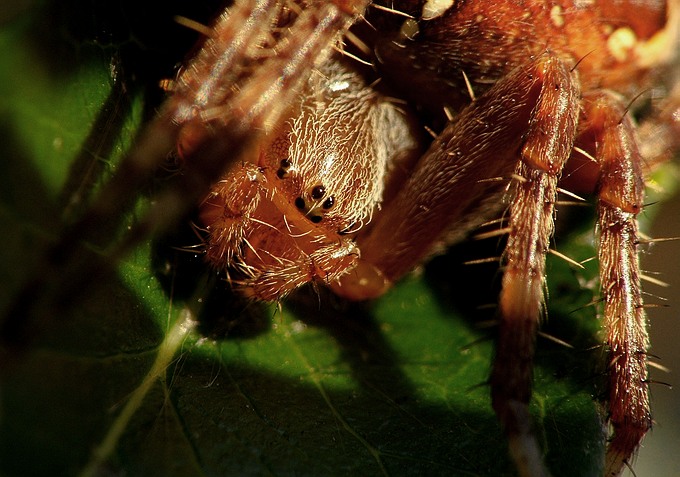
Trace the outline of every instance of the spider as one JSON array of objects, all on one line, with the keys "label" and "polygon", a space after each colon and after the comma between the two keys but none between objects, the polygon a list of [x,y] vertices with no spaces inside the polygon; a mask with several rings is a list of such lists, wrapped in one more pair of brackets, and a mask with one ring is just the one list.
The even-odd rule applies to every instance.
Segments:
[{"label": "spider", "polygon": [[[445,2],[393,2],[387,7],[360,1],[291,3],[260,0],[237,2],[217,23],[195,58],[179,74],[170,99],[88,213],[55,246],[52,257],[72,257],[74,238],[115,212],[121,197],[158,167],[158,160],[176,147],[184,165],[184,180],[156,200],[167,214],[149,214],[139,227],[141,233],[173,223],[191,204],[203,200],[201,223],[210,232],[205,252],[213,266],[226,270],[233,285],[255,299],[279,300],[304,283],[324,284],[346,298],[361,300],[378,296],[421,262],[503,214],[496,235],[508,235],[503,258],[503,287],[499,303],[498,346],[490,379],[493,406],[508,437],[511,455],[522,475],[546,475],[538,443],[531,429],[529,411],[534,340],[544,306],[545,256],[549,253],[558,191],[573,196],[594,191],[597,197],[600,269],[610,378],[608,416],[613,430],[607,455],[606,475],[619,475],[651,425],[646,382],[647,341],[637,251],[641,239],[637,227],[647,169],[668,158],[647,151],[664,152],[677,148],[672,119],[674,95],[642,124],[640,140],[627,108],[636,94],[659,83],[678,31],[678,2],[627,9],[619,4],[597,6],[563,2],[497,3]],[[350,65],[333,50],[339,34],[348,33],[373,63],[377,73]],[[123,241],[113,255],[121,255],[146,234],[138,233]],[[423,124],[437,137],[430,143],[422,138]],[[209,186],[227,170],[227,174],[204,197]],[[390,96],[399,96],[406,104],[396,107]],[[375,73],[379,83],[367,81]]]},{"label": "spider", "polygon": [[[397,28],[389,20],[375,19],[380,37],[368,40],[382,78],[424,111],[434,114],[450,107],[449,122],[397,189],[368,226],[363,226],[383,194],[375,175],[390,169],[379,152],[408,156],[413,146],[406,128],[385,112],[356,111],[357,130],[341,131],[351,120],[339,113],[351,108],[336,102],[334,95],[343,83],[348,96],[367,106],[373,99],[343,71],[320,69],[324,84],[311,83],[295,120],[261,154],[259,161],[227,176],[215,189],[204,206],[204,220],[210,231],[207,256],[214,265],[235,269],[240,278],[232,280],[250,294],[263,300],[277,299],[301,284],[312,281],[326,282],[338,293],[357,300],[377,296],[434,251],[496,214],[499,194],[509,194],[508,218],[500,232],[509,234],[503,258],[504,276],[499,308],[500,325],[497,354],[490,379],[493,405],[509,438],[511,452],[523,475],[543,475],[539,449],[528,427],[533,339],[542,312],[546,254],[550,247],[559,178],[565,170],[577,176],[579,191],[596,191],[598,205],[599,259],[610,366],[609,418],[613,428],[605,473],[617,476],[651,425],[647,392],[645,315],[639,281],[637,215],[642,211],[645,169],[656,159],[641,156],[625,100],[647,85],[657,66],[666,61],[673,41],[674,11],[667,18],[665,9],[650,7],[641,23],[611,6],[581,9],[576,5],[548,4],[518,5],[512,2],[490,6],[471,4],[407,3],[394,7],[409,17]],[[482,93],[470,103],[471,90]],[[334,130],[336,143],[325,138]],[[354,147],[343,154],[347,142]]]}]

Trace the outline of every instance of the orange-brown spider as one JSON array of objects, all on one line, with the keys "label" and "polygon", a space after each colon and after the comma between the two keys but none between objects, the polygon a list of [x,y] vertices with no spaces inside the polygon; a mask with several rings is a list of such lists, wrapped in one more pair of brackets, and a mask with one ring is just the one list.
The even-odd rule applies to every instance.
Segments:
[{"label": "orange-brown spider", "polygon": [[[349,299],[361,300],[378,296],[424,260],[498,216],[505,215],[497,235],[507,234],[499,310],[498,346],[490,380],[493,406],[510,441],[510,451],[522,475],[546,475],[539,446],[531,430],[529,412],[534,341],[544,304],[545,258],[550,249],[558,191],[597,195],[600,272],[609,381],[608,418],[612,428],[605,473],[619,475],[651,425],[647,384],[647,331],[640,281],[637,218],[643,207],[645,174],[678,147],[677,95],[667,90],[668,101],[653,108],[639,132],[628,110],[637,94],[663,83],[671,69],[680,20],[679,2],[644,5],[634,2],[533,1],[529,2],[404,1],[368,7],[368,1],[298,2],[255,0],[238,2],[220,17],[199,53],[179,74],[170,99],[87,215],[55,246],[54,256],[69,256],[74,237],[117,209],[121,194],[156,168],[167,151],[177,147],[185,165],[185,180],[156,201],[168,214],[150,214],[141,231],[175,221],[193,201],[202,200],[201,223],[209,232],[205,252],[212,266],[226,270],[234,287],[259,300],[278,300],[304,283],[322,283]],[[332,52],[340,35],[349,32],[359,51],[376,69],[366,72]],[[418,130],[425,125],[437,135],[429,145]],[[407,104],[401,108],[385,95],[401,98]],[[141,234],[119,246],[120,254]]]},{"label": "orange-brown spider", "polygon": [[[322,282],[352,300],[377,296],[421,261],[505,209],[508,217],[500,231],[509,237],[502,260],[504,275],[498,314],[500,324],[497,353],[490,379],[493,405],[510,440],[511,453],[524,475],[542,475],[540,452],[528,425],[534,336],[542,314],[545,282],[545,255],[549,251],[560,176],[570,176],[570,190],[597,194],[600,273],[609,364],[609,419],[613,429],[605,473],[617,476],[651,425],[646,367],[648,343],[637,253],[639,239],[636,216],[642,211],[645,175],[658,158],[642,156],[628,107],[633,96],[654,84],[672,55],[678,21],[676,4],[635,7],[617,4],[581,5],[576,2],[484,3],[470,2],[394,2],[390,7],[408,18],[384,11],[368,19],[378,33],[357,29],[383,81],[436,124],[445,110],[450,117],[426,152],[414,165],[411,159],[418,140],[398,114],[357,78],[330,59],[310,78],[299,102],[293,104],[293,118],[262,144],[259,154],[235,169],[216,185],[203,207],[203,220],[210,232],[206,252],[212,265],[230,270],[233,283],[255,298],[275,301],[305,282]],[[385,182],[392,192],[383,198]]]}]

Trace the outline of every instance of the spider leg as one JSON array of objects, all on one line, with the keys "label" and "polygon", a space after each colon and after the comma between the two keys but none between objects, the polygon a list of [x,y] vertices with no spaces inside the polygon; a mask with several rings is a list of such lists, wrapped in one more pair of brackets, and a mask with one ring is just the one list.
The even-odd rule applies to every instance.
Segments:
[{"label": "spider leg", "polygon": [[524,68],[520,68],[499,82],[460,113],[436,139],[392,200],[386,204],[369,228],[361,233],[357,239],[362,256],[359,266],[333,287],[337,293],[353,299],[364,299],[379,296],[394,282],[420,264],[427,257],[442,250],[446,245],[461,240],[479,225],[498,213],[503,206],[503,196],[507,194],[508,180],[514,173],[527,129],[542,92],[544,79],[541,73],[544,64],[553,65],[554,61],[543,57]]},{"label": "spider leg", "polygon": [[515,191],[510,208],[509,233],[504,256],[505,265],[499,307],[500,324],[497,348],[490,379],[493,406],[509,438],[510,452],[522,475],[545,475],[541,453],[532,431],[528,405],[530,399],[535,335],[543,310],[545,282],[545,259],[554,227],[554,208],[557,196],[557,183],[562,170],[570,155],[576,132],[579,98],[579,89],[571,74],[559,60],[548,58],[539,65],[537,72],[542,78],[543,88],[532,117],[515,174]]},{"label": "spider leg", "polygon": [[[553,214],[559,174],[571,153],[576,131],[580,90],[574,76],[559,59],[544,54],[526,67],[516,70],[477,99],[440,134],[392,203],[387,205],[370,231],[357,239],[362,253],[360,265],[334,286],[336,292],[357,299],[380,294],[394,281],[415,267],[427,255],[456,240],[502,208],[502,196],[511,190],[509,236],[504,258],[505,270],[500,305],[500,327],[497,352],[490,380],[494,408],[510,440],[511,453],[523,475],[545,475],[542,456],[531,430],[528,405],[531,395],[532,367],[535,334],[542,313],[545,278],[545,258],[553,228]],[[499,177],[513,177],[512,182],[492,180]]]},{"label": "spider leg", "polygon": [[589,135],[593,138],[595,155],[600,168],[597,196],[601,290],[604,306],[603,315],[608,368],[608,415],[613,431],[606,457],[606,476],[619,475],[651,426],[647,377],[647,352],[649,344],[640,280],[638,253],[639,240],[637,218],[642,209],[644,193],[643,162],[634,132],[634,127],[623,106],[613,97],[605,93],[587,95],[584,99],[583,135]]}]

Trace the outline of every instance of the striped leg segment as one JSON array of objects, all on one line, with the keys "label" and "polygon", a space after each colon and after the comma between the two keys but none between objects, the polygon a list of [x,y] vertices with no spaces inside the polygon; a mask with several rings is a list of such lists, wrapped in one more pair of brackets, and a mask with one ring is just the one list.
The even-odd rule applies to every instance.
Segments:
[{"label": "striped leg segment", "polygon": [[639,242],[637,216],[642,209],[644,190],[642,161],[634,134],[634,128],[623,107],[612,97],[602,93],[585,97],[584,105],[584,131],[595,140],[595,155],[601,170],[598,186],[598,205],[599,257],[605,340],[608,356],[608,393],[609,419],[613,432],[608,448],[605,476],[619,475],[630,457],[636,450],[651,424],[647,378],[647,351],[649,344],[640,281],[640,270],[638,258],[638,246]]},{"label": "striped leg segment", "polygon": [[509,234],[504,256],[505,267],[499,306],[500,327],[496,355],[490,379],[493,406],[509,438],[511,453],[522,475],[547,475],[540,450],[531,429],[528,405],[531,395],[532,371],[536,330],[543,312],[545,277],[545,259],[554,227],[554,207],[556,200],[558,178],[571,153],[577,127],[579,96],[578,84],[561,62],[548,57],[537,65],[536,73],[542,80],[542,89],[531,119],[515,175],[514,194],[510,208]]}]

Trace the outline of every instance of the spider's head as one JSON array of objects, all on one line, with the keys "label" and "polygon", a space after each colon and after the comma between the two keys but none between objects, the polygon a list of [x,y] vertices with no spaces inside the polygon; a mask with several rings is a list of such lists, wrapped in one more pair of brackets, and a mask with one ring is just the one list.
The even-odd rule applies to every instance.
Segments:
[{"label": "spider's head", "polygon": [[211,194],[202,204],[201,221],[209,232],[206,248],[207,259],[215,268],[226,270],[232,283],[246,295],[265,301],[275,301],[302,285],[311,282],[331,283],[355,267],[359,256],[359,251],[351,237],[339,233],[336,222],[327,216],[335,200],[320,186],[313,188],[305,195],[298,193],[297,200],[276,186],[281,183],[276,170],[259,167],[252,164],[243,164],[216,185]]}]

